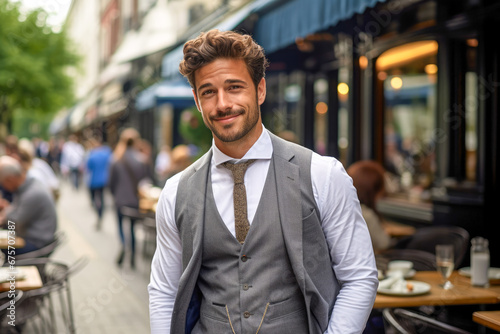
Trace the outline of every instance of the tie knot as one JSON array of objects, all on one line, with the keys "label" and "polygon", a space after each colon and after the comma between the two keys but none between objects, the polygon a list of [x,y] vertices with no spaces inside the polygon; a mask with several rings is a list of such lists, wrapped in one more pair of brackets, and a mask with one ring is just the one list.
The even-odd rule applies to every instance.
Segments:
[{"label": "tie knot", "polygon": [[226,168],[230,170],[232,172],[233,178],[235,184],[242,183],[244,182],[244,176],[247,169],[249,165],[256,161],[253,159],[245,162],[236,164],[228,162],[222,163],[221,165]]}]

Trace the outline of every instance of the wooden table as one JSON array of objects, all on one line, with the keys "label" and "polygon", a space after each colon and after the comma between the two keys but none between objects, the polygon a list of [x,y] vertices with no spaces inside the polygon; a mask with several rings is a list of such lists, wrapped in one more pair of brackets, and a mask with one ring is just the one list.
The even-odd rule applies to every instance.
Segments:
[{"label": "wooden table", "polygon": [[[22,271],[27,276],[23,279],[15,279],[15,285],[16,289],[25,291],[30,290],[41,288],[43,284],[40,274],[36,266],[18,266],[17,269]],[[4,283],[0,283],[0,292],[9,291],[10,289],[10,282],[6,282]],[[0,270],[5,270],[10,274],[10,267],[0,267]]]},{"label": "wooden table", "polygon": [[488,327],[497,331],[500,332],[500,311],[478,311],[473,313],[473,321],[482,325]]},{"label": "wooden table", "polygon": [[[23,238],[19,237],[15,237],[13,245],[11,241],[11,243],[10,245],[16,248],[21,248],[25,246],[25,241]],[[9,240],[6,236],[4,239],[3,234],[1,238],[0,236],[0,249],[8,249],[9,244]]]},{"label": "wooden table", "polygon": [[139,201],[139,210],[144,213],[154,213],[156,212],[156,208],[158,201],[158,199],[145,198],[141,198]]},{"label": "wooden table", "polygon": [[408,280],[422,281],[431,285],[430,293],[424,295],[403,297],[387,295],[377,294],[374,306],[373,308],[412,307],[427,305],[459,305],[482,304],[491,304],[500,303],[500,286],[493,286],[489,288],[472,287],[470,283],[470,278],[460,275],[458,271],[454,271],[449,280],[455,285],[451,290],[445,290],[440,286],[443,282],[442,278],[437,271],[419,271],[414,277]]},{"label": "wooden table", "polygon": [[415,233],[416,229],[416,228],[412,226],[391,221],[384,221],[382,225],[383,229],[387,232],[386,233],[393,237],[399,238],[413,235]]}]

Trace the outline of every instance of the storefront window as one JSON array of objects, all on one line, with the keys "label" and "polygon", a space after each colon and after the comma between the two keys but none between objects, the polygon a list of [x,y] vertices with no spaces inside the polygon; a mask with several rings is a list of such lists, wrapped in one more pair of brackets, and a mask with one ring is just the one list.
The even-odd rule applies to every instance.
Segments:
[{"label": "storefront window", "polygon": [[465,109],[466,131],[465,137],[466,159],[466,180],[473,182],[477,181],[477,157],[478,135],[478,128],[477,124],[478,114],[478,77],[476,71],[476,67],[477,49],[478,43],[477,39],[469,39],[465,42],[467,43],[466,58],[467,70],[465,76]]},{"label": "storefront window", "polygon": [[263,113],[263,121],[267,129],[280,136],[288,140],[295,142],[300,143],[302,134],[301,129],[301,112],[303,109],[303,92],[304,72],[297,71],[290,74],[282,73],[271,75],[266,78],[267,88],[266,100],[262,107]]},{"label": "storefront window", "polygon": [[314,108],[315,116],[314,121],[315,151],[322,155],[326,155],[327,149],[328,121],[328,108],[329,110],[328,101],[328,82],[326,78],[319,78],[314,83]]},{"label": "storefront window", "polygon": [[382,82],[383,92],[384,144],[384,161],[387,171],[394,175],[394,182],[392,190],[403,194],[411,199],[419,200],[428,197],[428,190],[432,184],[435,173],[435,148],[436,110],[437,56],[438,44],[434,41],[421,41],[403,45],[389,50],[382,54],[376,62],[377,70],[377,78]]}]

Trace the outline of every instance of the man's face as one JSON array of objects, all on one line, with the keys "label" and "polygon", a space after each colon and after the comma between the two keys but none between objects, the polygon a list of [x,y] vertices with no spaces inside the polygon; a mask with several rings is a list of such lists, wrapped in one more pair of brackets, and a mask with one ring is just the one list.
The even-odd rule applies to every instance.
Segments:
[{"label": "man's face", "polygon": [[256,89],[244,61],[237,59],[222,58],[216,60],[195,71],[195,80],[196,86],[194,91],[196,104],[203,117],[206,126],[212,131],[215,142],[221,144],[234,142],[248,138],[258,139],[256,125],[261,123],[260,106],[265,101],[265,79],[261,80]]}]

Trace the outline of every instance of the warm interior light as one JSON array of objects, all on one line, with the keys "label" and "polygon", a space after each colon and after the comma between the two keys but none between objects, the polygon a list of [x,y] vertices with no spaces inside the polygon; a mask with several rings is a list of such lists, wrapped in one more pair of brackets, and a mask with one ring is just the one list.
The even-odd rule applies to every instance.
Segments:
[{"label": "warm interior light", "polygon": [[337,89],[339,94],[344,95],[345,95],[349,93],[349,86],[345,83],[341,82],[343,83],[339,83]]},{"label": "warm interior light", "polygon": [[385,52],[378,58],[376,62],[376,66],[378,70],[384,70],[392,67],[409,63],[416,59],[423,57],[437,54],[438,48],[438,43],[435,41],[420,41],[418,42],[410,43],[397,47],[391,49]]},{"label": "warm interior light", "polygon": [[316,105],[316,112],[319,114],[326,114],[328,110],[328,105],[324,102],[318,102]]},{"label": "warm interior light", "polygon": [[387,73],[384,71],[380,71],[377,76],[379,80],[383,81],[387,79]]},{"label": "warm interior light", "polygon": [[473,47],[477,47],[478,45],[478,40],[476,39],[467,39],[467,41],[466,41],[468,46]]},{"label": "warm interior light", "polygon": [[437,65],[435,64],[427,64],[424,68],[425,72],[430,75],[435,74],[437,73],[438,69]]},{"label": "warm interior light", "polygon": [[359,64],[360,68],[364,70],[365,69],[367,68],[368,64],[368,60],[366,56],[360,56],[359,60]]},{"label": "warm interior light", "polygon": [[402,88],[403,84],[403,82],[401,78],[396,76],[396,77],[391,78],[390,83],[391,87],[396,90],[398,90]]}]

